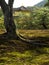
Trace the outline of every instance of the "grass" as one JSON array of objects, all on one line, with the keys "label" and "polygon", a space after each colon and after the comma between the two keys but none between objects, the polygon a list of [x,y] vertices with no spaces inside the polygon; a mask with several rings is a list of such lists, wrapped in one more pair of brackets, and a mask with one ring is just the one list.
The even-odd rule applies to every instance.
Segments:
[{"label": "grass", "polygon": [[[45,47],[40,47],[36,46],[38,47],[34,46],[32,47],[34,48],[30,49],[31,48],[29,45],[25,45],[27,44],[20,42],[22,41],[13,40],[13,43],[11,40],[10,42],[8,41],[5,42],[5,41],[0,44],[0,65],[14,65],[12,64],[17,65],[43,65],[41,64],[45,65],[43,64],[47,63],[45,64],[49,63],[49,48]],[[30,48],[28,48],[29,46]],[[17,45],[14,45],[15,44]]]},{"label": "grass", "polygon": [[[19,40],[0,40],[0,65],[49,65],[49,47],[48,46],[38,46],[38,45],[32,45],[28,43],[27,45],[26,43]],[[38,40],[39,39],[39,37],[43,37],[42,39],[40,39],[40,41],[44,40],[44,43],[46,42],[47,43],[49,44],[49,30],[19,30],[20,34],[26,38],[28,39],[33,39],[34,38],[35,40]],[[3,23],[3,18],[0,18],[0,34],[2,34],[7,31],[6,30],[4,30],[5,28]],[[43,38],[45,38],[43,39]],[[34,37],[35,37],[35,38]]]},{"label": "grass", "polygon": [[48,29],[46,30],[19,30],[20,35],[21,34],[27,38],[30,37],[28,38],[33,37],[49,37],[49,30]]},{"label": "grass", "polygon": [[[26,44],[26,43],[19,40],[0,40],[0,65],[49,65],[49,47],[47,47],[35,45]],[[49,38],[49,30],[19,30],[20,34],[27,38],[27,37],[31,38],[35,36],[36,37],[40,36],[43,37],[43,36],[46,37],[48,36]],[[3,34],[5,31],[6,30],[0,30],[0,34]],[[37,32],[39,33],[36,33]],[[31,36],[30,37],[30,35],[31,35]],[[46,42],[47,42],[47,41],[46,40]],[[49,42],[48,41],[48,43],[49,43]]]}]

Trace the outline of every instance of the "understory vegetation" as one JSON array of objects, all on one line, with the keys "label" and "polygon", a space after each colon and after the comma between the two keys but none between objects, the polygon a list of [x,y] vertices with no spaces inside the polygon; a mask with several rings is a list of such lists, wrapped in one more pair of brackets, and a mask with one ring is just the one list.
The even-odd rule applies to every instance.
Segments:
[{"label": "understory vegetation", "polygon": [[[23,13],[25,12],[21,12],[21,16],[20,14],[13,19],[15,19],[15,23],[17,23],[17,28],[20,29],[33,29],[31,30],[36,29],[49,29],[49,11],[48,7],[40,8],[36,7],[36,9],[28,13],[29,14],[31,15],[27,16],[24,14]],[[18,11],[18,13],[19,13],[19,12]]]},{"label": "understory vegetation", "polygon": [[[14,15],[14,21],[15,21],[15,24],[18,29],[32,29],[33,30],[33,29],[49,29],[49,8],[48,7],[39,8],[37,7],[35,8],[35,10],[34,9],[31,11],[25,14],[25,12],[20,12],[20,13],[16,11],[17,13],[15,13],[15,15]],[[4,17],[2,14],[4,13],[0,12],[0,28],[5,28],[4,23],[3,21],[5,20],[3,19]],[[28,16],[26,14],[28,14]],[[15,16],[15,15],[17,15]],[[19,14],[18,14],[19,13]]]}]

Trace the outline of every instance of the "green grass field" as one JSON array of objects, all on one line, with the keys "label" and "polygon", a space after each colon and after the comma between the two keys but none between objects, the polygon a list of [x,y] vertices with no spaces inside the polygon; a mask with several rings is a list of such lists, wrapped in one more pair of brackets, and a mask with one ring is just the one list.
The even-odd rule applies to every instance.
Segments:
[{"label": "green grass field", "polygon": [[[49,48],[47,45],[47,47],[35,45],[28,44],[30,43],[26,44],[26,43],[19,40],[0,40],[0,65],[49,65]],[[49,39],[49,30],[19,30],[20,34],[26,38],[30,38],[28,39],[35,37],[46,37],[47,38],[48,37]],[[2,34],[6,31],[1,29],[0,32],[0,34]],[[49,41],[46,40],[47,43],[49,43]],[[45,39],[44,40],[45,42]]]}]

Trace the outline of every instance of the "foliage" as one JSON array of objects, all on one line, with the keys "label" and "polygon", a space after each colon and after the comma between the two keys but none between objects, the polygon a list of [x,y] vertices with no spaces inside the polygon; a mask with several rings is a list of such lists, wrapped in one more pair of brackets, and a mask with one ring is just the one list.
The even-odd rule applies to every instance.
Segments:
[{"label": "foliage", "polygon": [[[32,20],[33,26],[34,24],[37,29],[40,28],[38,29],[43,29],[44,28],[42,24],[44,22],[46,24],[47,28],[49,28],[49,9],[46,7],[42,7],[44,8],[38,8],[35,10],[31,12],[31,13]],[[44,18],[44,21],[43,20]]]},{"label": "foliage", "polygon": [[[24,42],[17,40],[0,40],[0,65],[49,65],[49,47],[46,47],[34,45],[27,44]],[[13,20],[15,20],[15,25],[17,22],[17,26],[19,29],[36,29],[37,28],[38,29],[42,27],[42,28],[44,27],[38,24],[41,24],[42,20],[41,22],[42,16],[46,16],[46,18],[44,22],[45,22],[47,27],[49,27],[47,24],[48,22],[49,24],[49,9],[47,8],[42,8],[40,9],[35,10],[30,13],[30,17],[28,17],[23,14],[18,17],[17,17]],[[45,30],[40,31],[42,30],[35,31],[37,30],[32,30],[28,31],[30,30],[26,31],[28,30],[24,31],[26,30],[22,31],[23,30],[20,31],[22,35],[23,34],[26,38],[27,36],[27,40],[29,37],[33,37],[33,36],[38,38],[38,36],[41,37],[39,36],[46,37],[48,38],[49,36],[49,30],[43,31]],[[5,29],[4,24],[3,20],[4,22],[4,20],[2,16],[0,18],[0,31],[1,29],[0,33],[1,34],[6,32],[3,30],[2,29]],[[46,39],[42,39],[44,42],[45,40],[45,43],[49,44],[48,39],[46,42]],[[48,13],[45,15],[43,14]]]},{"label": "foliage", "polygon": [[[49,8],[47,7],[40,8],[36,7],[36,10],[34,7],[34,11],[33,9],[30,13],[29,11],[30,15],[28,16],[26,15],[22,12],[20,12],[19,16],[15,16],[14,18],[15,24],[18,29],[45,29],[43,25],[43,22],[47,28],[48,30],[49,28]],[[3,14],[0,18],[0,24],[1,22],[0,27],[1,28],[5,28],[3,20]],[[43,20],[44,18],[44,22]],[[19,12],[18,11],[18,13],[19,13]]]},{"label": "foliage", "polygon": [[49,7],[49,0],[48,1],[45,5],[45,6]]},{"label": "foliage", "polygon": [[17,24],[19,29],[45,29],[43,25],[43,22],[47,28],[48,30],[49,28],[49,9],[47,7],[39,8],[37,6],[35,10],[34,8],[34,10],[30,12],[30,16],[29,17],[21,13],[23,15],[19,15],[18,19],[16,16],[15,21]]},{"label": "foliage", "polygon": [[0,18],[3,14],[1,8],[0,10]]}]

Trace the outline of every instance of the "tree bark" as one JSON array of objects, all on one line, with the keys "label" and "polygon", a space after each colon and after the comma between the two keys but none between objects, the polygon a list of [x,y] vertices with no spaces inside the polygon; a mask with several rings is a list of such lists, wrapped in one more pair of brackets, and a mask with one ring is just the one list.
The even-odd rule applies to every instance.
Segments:
[{"label": "tree bark", "polygon": [[[32,40],[29,40],[18,34],[16,35],[16,26],[15,26],[12,13],[13,5],[14,0],[7,0],[9,1],[8,4],[4,1],[6,0],[0,0],[0,5],[2,9],[4,17],[4,22],[6,30],[9,35],[14,36],[12,35],[16,36],[16,40],[17,39],[21,40],[21,41],[29,43],[34,44],[38,44],[36,41],[36,43]],[[3,38],[5,39],[4,36]],[[0,38],[1,38],[1,37],[0,36]],[[12,38],[13,38],[13,37],[12,36]],[[39,44],[39,45],[40,45],[41,44]]]},{"label": "tree bark", "polygon": [[8,4],[4,1],[6,0],[0,0],[0,5],[2,9],[4,17],[4,23],[7,33],[11,35],[14,34],[16,34],[16,27],[14,23],[13,14],[12,15],[13,4],[14,0],[9,0]]}]

